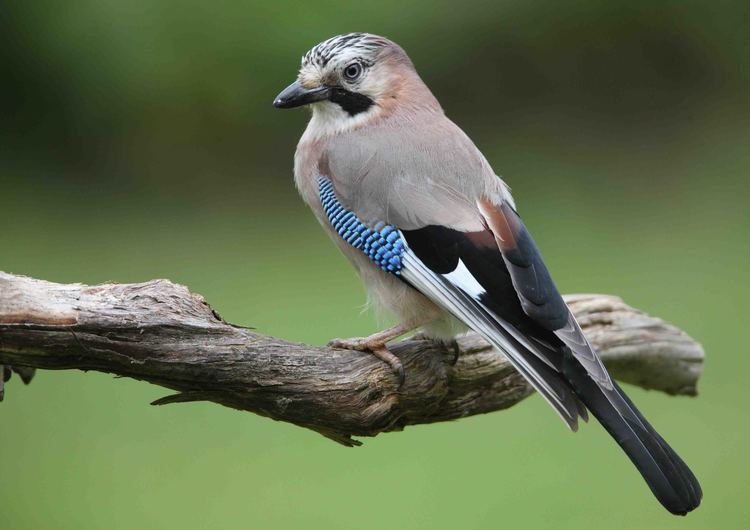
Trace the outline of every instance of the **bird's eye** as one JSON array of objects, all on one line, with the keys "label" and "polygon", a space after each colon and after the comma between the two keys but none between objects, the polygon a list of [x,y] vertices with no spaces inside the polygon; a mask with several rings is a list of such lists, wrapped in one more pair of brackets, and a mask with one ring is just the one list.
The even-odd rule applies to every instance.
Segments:
[{"label": "bird's eye", "polygon": [[344,70],[344,76],[347,80],[352,81],[357,79],[361,74],[363,69],[361,63],[355,62],[346,66]]}]

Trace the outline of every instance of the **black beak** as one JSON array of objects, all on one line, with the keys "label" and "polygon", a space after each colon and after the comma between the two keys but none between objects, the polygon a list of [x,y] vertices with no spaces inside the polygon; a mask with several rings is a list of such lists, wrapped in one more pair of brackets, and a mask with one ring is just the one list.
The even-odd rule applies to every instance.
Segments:
[{"label": "black beak", "polygon": [[292,108],[323,100],[328,99],[330,92],[329,88],[324,86],[307,89],[302,86],[297,80],[281,92],[274,100],[273,105],[277,108]]}]

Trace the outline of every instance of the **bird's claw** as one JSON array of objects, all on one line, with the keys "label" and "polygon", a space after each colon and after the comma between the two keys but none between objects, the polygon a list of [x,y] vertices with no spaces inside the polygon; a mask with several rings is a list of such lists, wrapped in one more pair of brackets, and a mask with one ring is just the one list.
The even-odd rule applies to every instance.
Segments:
[{"label": "bird's claw", "polygon": [[366,338],[358,337],[360,338],[340,339],[334,339],[328,343],[329,347],[355,350],[359,351],[368,352],[389,365],[398,379],[398,389],[402,387],[405,381],[405,371],[401,360],[389,350],[385,344],[379,341],[371,341]]}]

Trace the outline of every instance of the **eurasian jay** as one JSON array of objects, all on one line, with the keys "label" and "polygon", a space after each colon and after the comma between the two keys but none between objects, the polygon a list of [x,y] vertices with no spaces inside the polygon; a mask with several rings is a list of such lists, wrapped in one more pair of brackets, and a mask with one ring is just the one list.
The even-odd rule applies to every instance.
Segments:
[{"label": "eurasian jay", "polygon": [[698,506],[703,494],[694,474],[646,420],[609,375],[556,288],[534,242],[518,214],[509,190],[466,134],[447,117],[402,48],[384,37],[363,33],[349,33],[319,43],[303,56],[297,80],[279,94],[273,105],[282,108],[310,105],[313,114],[295,152],[294,177],[300,194],[334,241],[359,272],[373,301],[398,315],[401,324],[366,338],[333,341],[334,346],[370,351],[391,365],[403,381],[403,367],[385,343],[419,327],[430,337],[446,341],[470,327],[496,347],[547,401],[574,432],[580,417],[586,420],[588,408],[627,454],[660,502],[672,513],[684,515]]}]

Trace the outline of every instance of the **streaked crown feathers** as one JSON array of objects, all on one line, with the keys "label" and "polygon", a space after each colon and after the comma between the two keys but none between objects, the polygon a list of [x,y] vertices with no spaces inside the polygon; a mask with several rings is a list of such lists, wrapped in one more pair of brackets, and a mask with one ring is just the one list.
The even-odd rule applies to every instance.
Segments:
[{"label": "streaked crown feathers", "polygon": [[371,55],[381,49],[392,45],[391,41],[383,37],[366,33],[350,33],[333,37],[315,46],[306,53],[302,58],[302,67],[313,65],[320,67],[324,67],[335,57],[345,52],[349,55],[354,55],[358,53],[366,57]]}]

